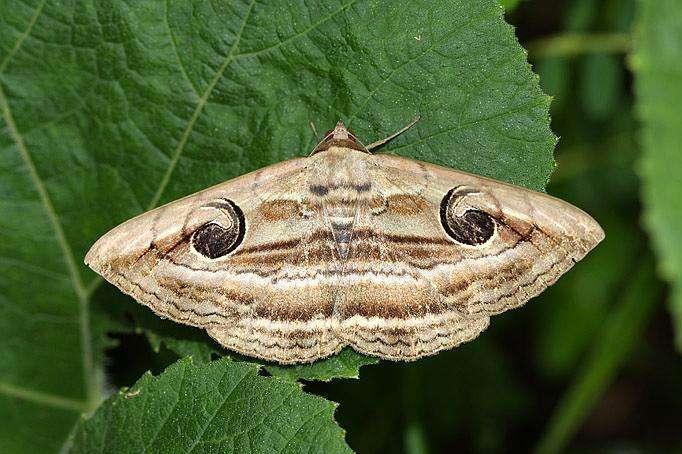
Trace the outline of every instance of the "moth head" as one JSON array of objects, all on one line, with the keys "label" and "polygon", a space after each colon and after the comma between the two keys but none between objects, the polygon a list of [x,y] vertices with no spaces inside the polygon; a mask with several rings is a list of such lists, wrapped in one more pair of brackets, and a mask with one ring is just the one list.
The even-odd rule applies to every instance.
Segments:
[{"label": "moth head", "polygon": [[490,241],[495,236],[497,229],[497,222],[493,214],[497,215],[498,210],[493,199],[484,191],[468,186],[456,186],[448,191],[442,199],[439,212],[441,225],[448,237],[460,244],[474,247],[483,245]]},{"label": "moth head", "polygon": [[343,122],[339,121],[334,129],[326,132],[324,137],[314,149],[311,155],[327,150],[332,147],[339,147],[348,148],[364,152],[368,152],[366,148],[359,142],[354,134],[347,130]]}]

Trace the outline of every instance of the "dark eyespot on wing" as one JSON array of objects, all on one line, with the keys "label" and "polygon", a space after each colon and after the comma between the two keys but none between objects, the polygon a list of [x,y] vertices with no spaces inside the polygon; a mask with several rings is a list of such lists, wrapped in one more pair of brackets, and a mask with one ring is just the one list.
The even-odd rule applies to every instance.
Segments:
[{"label": "dark eyespot on wing", "polygon": [[493,236],[495,229],[495,222],[490,215],[480,210],[472,209],[466,211],[461,215],[456,215],[453,210],[460,199],[469,193],[462,193],[457,191],[458,188],[453,188],[446,194],[441,203],[440,208],[440,217],[442,226],[448,235],[459,243],[475,246],[480,245],[486,242]]},{"label": "dark eyespot on wing", "polygon": [[235,241],[235,237],[233,229],[226,229],[215,223],[208,223],[197,230],[192,237],[192,244],[195,250],[206,257],[213,259],[223,256],[229,253]]},{"label": "dark eyespot on wing", "polygon": [[213,259],[225,256],[237,248],[242,241],[245,233],[245,219],[242,211],[235,203],[228,199],[224,199],[218,204],[212,204],[206,205],[221,209],[229,219],[229,223],[224,226],[217,222],[208,222],[196,230],[192,235],[191,244],[194,249],[205,257]]}]

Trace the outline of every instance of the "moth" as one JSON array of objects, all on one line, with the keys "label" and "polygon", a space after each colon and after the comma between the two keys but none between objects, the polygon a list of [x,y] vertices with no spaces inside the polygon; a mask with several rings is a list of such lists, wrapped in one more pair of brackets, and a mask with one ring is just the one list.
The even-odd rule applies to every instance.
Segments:
[{"label": "moth", "polygon": [[491,316],[521,305],[551,285],[605,237],[597,222],[578,208],[551,196],[478,176],[398,156],[369,152],[398,134],[366,147],[339,122],[307,156],[271,165],[152,210],[121,224],[96,241],[84,260],[96,272],[160,316],[203,329],[224,347],[246,355],[285,364],[310,362],[332,355],[348,345],[360,352],[392,360],[415,360],[475,339],[488,325]]}]

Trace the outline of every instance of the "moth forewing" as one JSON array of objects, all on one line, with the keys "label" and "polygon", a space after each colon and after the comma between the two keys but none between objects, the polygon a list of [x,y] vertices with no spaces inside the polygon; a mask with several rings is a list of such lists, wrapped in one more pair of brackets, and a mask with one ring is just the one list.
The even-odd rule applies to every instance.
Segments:
[{"label": "moth forewing", "polygon": [[335,353],[348,345],[363,353],[393,360],[412,360],[451,348],[476,337],[488,326],[490,316],[525,303],[555,281],[604,238],[603,231],[591,217],[575,207],[550,196],[478,176],[396,156],[371,153],[341,123],[324,138],[310,156],[273,165],[147,212],[117,227],[99,239],[86,256],[86,263],[110,282],[163,317],[203,328],[223,346],[242,353],[283,364],[309,362]]}]

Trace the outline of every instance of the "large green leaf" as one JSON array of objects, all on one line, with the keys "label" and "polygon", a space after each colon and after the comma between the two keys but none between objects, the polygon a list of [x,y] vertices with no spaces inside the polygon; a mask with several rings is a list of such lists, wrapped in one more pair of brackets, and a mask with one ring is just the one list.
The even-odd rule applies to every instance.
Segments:
[{"label": "large green leaf", "polygon": [[682,154],[679,147],[682,142],[682,129],[679,122],[682,117],[682,35],[682,10],[677,0],[663,0],[659,1],[639,0],[638,31],[635,53],[631,60],[635,72],[639,114],[644,124],[642,135],[643,153],[640,169],[642,180],[642,197],[644,204],[644,221],[658,255],[660,268],[663,276],[672,283],[671,308],[676,329],[678,349],[682,350],[682,248],[679,243],[682,232],[682,199],[679,195],[682,184]]},{"label": "large green leaf", "polygon": [[93,408],[101,398],[101,354],[108,313],[94,310],[100,280],[82,264],[82,257],[97,237],[124,220],[147,209],[259,167],[308,152],[314,141],[308,122],[323,130],[343,118],[365,142],[384,136],[420,113],[422,122],[391,145],[395,152],[541,189],[553,167],[551,151],[555,140],[548,127],[548,98],[541,93],[522,52],[496,1],[441,0],[427,3],[368,0],[268,2],[175,2],[6,0],[0,4],[0,282],[0,452],[54,451],[82,410]]},{"label": "large green leaf", "polygon": [[70,453],[108,453],[117,454],[147,452],[172,453],[207,452],[237,452],[346,453],[351,452],[344,440],[344,433],[334,421],[335,404],[319,397],[304,393],[299,385],[286,381],[258,376],[258,365],[233,362],[225,358],[211,363],[196,365],[188,358],[179,361],[156,378],[147,373],[130,389],[122,390],[107,400],[90,418],[82,420],[75,430]]}]

